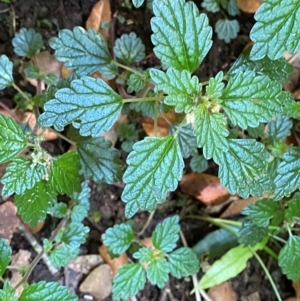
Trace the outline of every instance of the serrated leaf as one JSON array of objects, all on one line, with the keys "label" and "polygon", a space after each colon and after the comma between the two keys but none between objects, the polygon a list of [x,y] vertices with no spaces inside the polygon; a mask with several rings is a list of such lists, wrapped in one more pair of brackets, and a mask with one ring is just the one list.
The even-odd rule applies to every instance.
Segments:
[{"label": "serrated leaf", "polygon": [[168,191],[174,191],[178,185],[178,182],[181,178],[184,164],[179,146],[177,140],[172,136],[162,138],[148,137],[134,144],[133,150],[129,155],[127,159],[128,167],[123,177],[123,181],[127,184],[122,195],[122,200],[127,203],[125,213],[128,219],[140,209],[151,211],[155,209],[156,204],[164,201]]},{"label": "serrated leaf", "polygon": [[219,11],[220,11],[220,6],[218,1],[216,0],[204,0],[201,4],[202,7],[206,9],[206,10],[210,12],[215,13]]},{"label": "serrated leaf", "polygon": [[114,78],[117,72],[117,67],[111,62],[112,58],[109,51],[107,43],[100,33],[98,33],[93,29],[86,30],[81,27],[76,27],[71,31],[65,28],[59,32],[58,37],[54,37],[49,40],[49,44],[55,51],[55,55],[58,60],[65,63],[65,67],[70,70],[72,70],[83,76],[90,74],[96,71],[100,71],[102,75],[109,79]]},{"label": "serrated leaf", "polygon": [[230,78],[228,83],[223,92],[221,98],[223,101],[221,104],[234,126],[239,126],[244,129],[250,126],[254,127],[258,126],[260,122],[268,122],[271,118],[271,117],[276,115],[282,111],[283,104],[288,96],[282,89],[281,84],[271,80],[266,76],[260,76],[250,71],[244,71],[246,72],[236,74]]},{"label": "serrated leaf", "polygon": [[154,89],[157,93],[160,90],[169,95],[164,99],[164,103],[170,106],[175,106],[175,111],[188,113],[194,108],[197,101],[201,94],[201,84],[196,76],[191,76],[190,72],[186,70],[180,71],[173,68],[169,68],[166,73],[162,71],[155,69],[150,69],[150,76],[152,80],[156,85]]},{"label": "serrated leaf", "polygon": [[17,301],[18,299],[15,295],[15,290],[8,281],[5,281],[3,288],[4,289],[0,289],[0,300],[5,301]]},{"label": "serrated leaf", "polygon": [[289,222],[298,221],[299,224],[300,214],[300,193],[296,193],[293,197],[288,203],[288,207],[285,211],[285,219]]},{"label": "serrated leaf", "polygon": [[208,167],[208,163],[206,159],[205,159],[203,155],[200,155],[196,154],[198,155],[193,155],[193,156],[190,162],[190,166],[193,172],[201,173],[205,171]]},{"label": "serrated leaf", "polygon": [[21,216],[23,221],[29,223],[34,228],[38,222],[45,219],[48,211],[56,200],[56,195],[50,187],[43,181],[39,181],[41,182],[36,183],[32,189],[27,189],[24,193],[20,195],[16,195],[15,200],[15,204],[18,208],[18,212]]},{"label": "serrated leaf", "polygon": [[153,285],[157,285],[159,288],[163,288],[168,280],[169,278],[169,265],[166,259],[165,260],[164,258],[159,260],[153,261],[148,265],[146,270],[147,276],[147,277],[151,282]]},{"label": "serrated leaf", "polygon": [[276,81],[282,84],[287,80],[288,76],[292,73],[293,69],[292,65],[287,62],[285,58],[281,57],[277,60],[273,60],[267,57],[255,61],[250,58],[250,53],[253,46],[250,46],[243,50],[243,51],[237,59],[231,68],[228,73],[230,76],[247,71],[252,71],[256,73],[254,74],[261,75],[266,75],[272,80]]},{"label": "serrated leaf", "polygon": [[137,93],[142,90],[146,83],[147,83],[147,79],[145,77],[141,77],[140,75],[133,73],[131,73],[127,81],[127,92],[130,93],[135,92]]},{"label": "serrated leaf", "polygon": [[184,247],[175,251],[168,255],[169,269],[171,274],[178,279],[192,275],[198,272],[199,268],[199,262],[195,253],[189,248]]},{"label": "serrated leaf", "polygon": [[261,242],[264,238],[268,236],[268,228],[266,227],[259,226],[251,222],[244,222],[241,229],[239,231],[239,237],[238,239],[239,243],[243,244],[246,246],[255,246],[256,244]]},{"label": "serrated leaf", "polygon": [[237,4],[236,0],[229,0],[227,4],[227,7],[226,8],[229,15],[234,16],[239,15],[240,13],[240,11],[237,5]]},{"label": "serrated leaf", "polygon": [[300,259],[299,255],[300,253],[300,238],[296,236],[292,235],[291,235],[288,240],[284,247],[281,250],[278,257],[278,263],[281,268],[283,273],[286,274],[287,278],[293,281],[297,281],[300,277],[300,269],[299,271]]},{"label": "serrated leaf", "polygon": [[176,242],[178,241],[179,237],[180,226],[179,225],[179,216],[176,215],[170,218],[167,218],[161,223],[156,226],[155,230],[152,234],[151,238],[154,246],[159,250],[160,250],[164,252],[171,252],[176,246]]},{"label": "serrated leaf", "polygon": [[137,8],[139,8],[141,5],[142,7],[142,5],[144,2],[144,0],[132,0],[133,5]]},{"label": "serrated leaf", "polygon": [[49,257],[52,264],[57,268],[64,267],[72,260],[73,260],[78,256],[80,249],[77,247],[71,246],[66,244],[62,244],[60,245],[50,252]]},{"label": "serrated leaf", "polygon": [[220,19],[216,22],[215,27],[215,32],[217,33],[218,37],[220,40],[224,40],[228,44],[231,40],[236,38],[238,33],[240,29],[239,24],[237,20]]},{"label": "serrated leaf", "polygon": [[231,194],[238,192],[244,199],[250,195],[248,194],[257,195],[258,186],[262,186],[261,189],[266,189],[264,181],[260,182],[264,178],[264,174],[267,168],[267,162],[269,155],[266,151],[264,145],[253,139],[245,139],[241,140],[237,139],[228,139],[229,149],[225,152],[221,153],[217,161],[219,165],[219,177],[222,185],[226,187]]},{"label": "serrated leaf", "polygon": [[150,248],[142,247],[144,248],[140,248],[137,252],[136,251],[133,255],[134,258],[139,260],[140,263],[147,263],[151,262],[155,260],[155,252],[156,250]]},{"label": "serrated leaf", "polygon": [[276,0],[272,1],[268,1],[263,3],[257,11],[255,15],[256,22],[251,30],[250,35],[251,40],[255,42],[251,52],[251,59],[256,60],[261,59],[267,55],[269,58],[274,60],[282,57],[285,51],[292,54],[300,50],[300,37],[299,33],[300,21],[299,17],[300,13],[300,6],[298,0]]},{"label": "serrated leaf", "polygon": [[120,224],[106,230],[102,237],[103,241],[103,243],[107,246],[109,246],[110,250],[115,254],[121,254],[125,252],[130,246],[133,241],[134,237],[133,231],[131,227],[127,224]]},{"label": "serrated leaf", "polygon": [[26,77],[36,79],[42,79],[44,75],[40,74],[40,70],[38,66],[32,65],[31,65],[29,66],[23,70],[26,76]]},{"label": "serrated leaf", "polygon": [[0,255],[1,253],[0,260],[0,277],[2,277],[8,265],[12,258],[12,251],[6,240],[7,239],[0,238]]},{"label": "serrated leaf", "polygon": [[294,98],[293,94],[289,94],[290,96],[290,97],[289,101],[286,101],[284,105],[283,113],[289,117],[294,118],[298,118],[300,115],[300,102],[293,99]]},{"label": "serrated leaf", "polygon": [[85,206],[79,205],[77,205],[73,207],[71,214],[71,218],[72,222],[81,223],[88,215],[88,210]]},{"label": "serrated leaf", "polygon": [[69,292],[67,287],[61,286],[58,283],[54,282],[48,282],[42,281],[40,282],[31,284],[24,289],[21,295],[18,300],[21,301],[58,301],[56,300],[65,301],[77,301],[78,299],[77,297]]},{"label": "serrated leaf", "polygon": [[153,10],[155,17],[151,19],[151,27],[154,33],[151,37],[152,43],[155,45],[154,52],[164,65],[173,67],[179,70],[187,70],[190,72],[194,72],[200,65],[212,45],[212,29],[209,25],[208,19],[205,14],[199,14],[199,11],[195,3],[182,0],[175,1],[171,0],[153,1]]},{"label": "serrated leaf", "polygon": [[210,99],[216,99],[220,97],[225,86],[223,82],[222,83],[223,77],[223,73],[221,70],[214,78],[210,78],[208,84],[206,88],[206,96]]},{"label": "serrated leaf", "polygon": [[[157,107],[157,102],[155,101],[142,101],[140,102],[136,102],[130,103],[130,109],[134,110],[137,112],[141,112],[143,116],[148,116],[153,118],[154,119],[157,114],[158,113],[159,115],[163,110],[162,105],[158,105]],[[157,109],[157,113],[156,112],[156,107]]]},{"label": "serrated leaf", "polygon": [[120,158],[120,154],[118,150],[113,147],[110,141],[106,140],[102,137],[98,137],[94,138],[90,137],[88,138],[82,137],[75,133],[71,133],[71,138],[76,144],[80,163],[81,167],[80,174],[86,179],[91,179],[97,182],[105,182],[110,184],[115,182],[121,179],[122,173],[123,164]]},{"label": "serrated leaf", "polygon": [[7,87],[12,85],[14,82],[12,74],[13,67],[13,63],[9,60],[7,56],[3,54],[3,55],[0,56],[0,90],[2,90]]},{"label": "serrated leaf", "polygon": [[76,222],[72,222],[68,224],[68,226],[64,229],[63,230],[62,236],[60,237],[60,241],[70,246],[75,248],[79,248],[79,246],[85,242],[87,235],[89,232],[89,228],[85,226],[81,223]]},{"label": "serrated leaf", "polygon": [[57,202],[59,203],[56,203],[50,211],[54,216],[58,218],[62,218],[67,215],[68,211],[68,207],[67,204],[61,202]]},{"label": "serrated leaf", "polygon": [[146,274],[143,268],[140,264],[127,264],[118,269],[118,274],[114,277],[112,290],[113,294],[113,299],[117,299],[120,298],[125,299],[131,296],[135,296],[138,292],[140,290],[144,288],[146,281]]},{"label": "serrated leaf", "polygon": [[256,225],[260,227],[268,227],[270,222],[270,219],[272,219],[276,211],[279,210],[279,203],[271,199],[263,199],[256,202],[257,203],[250,204],[245,208],[243,209],[241,213],[245,215],[248,215],[250,220]]},{"label": "serrated leaf", "polygon": [[11,118],[0,114],[0,163],[3,163],[9,161],[15,157],[23,150],[27,147],[27,142],[25,137],[20,126]]},{"label": "serrated leaf", "polygon": [[9,196],[15,193],[20,195],[26,191],[24,190],[33,188],[36,183],[47,177],[48,170],[46,166],[42,164],[33,164],[32,160],[25,157],[18,157],[13,160],[6,168],[6,172],[2,178],[0,182],[4,185],[2,191],[2,196]]},{"label": "serrated leaf", "polygon": [[[177,136],[178,143],[180,147],[182,154],[183,158],[188,158],[197,148],[197,143],[195,135],[193,134],[193,130],[190,124],[185,124],[185,125],[181,127],[180,131]],[[170,134],[173,135],[177,130],[179,126],[179,124],[171,124],[170,127]]]},{"label": "serrated leaf", "polygon": [[74,193],[70,196],[73,201],[78,204],[85,207],[88,211],[90,208],[90,204],[89,200],[91,195],[91,189],[86,182],[81,183],[82,189],[80,193]]},{"label": "serrated leaf", "polygon": [[260,123],[257,127],[248,127],[247,130],[250,136],[252,136],[254,138],[263,137],[265,135],[264,130],[265,129],[264,124]]},{"label": "serrated leaf", "polygon": [[77,80],[73,80],[70,88],[64,88],[57,91],[55,95],[55,99],[51,100],[44,105],[45,112],[39,116],[39,123],[44,127],[54,126],[57,131],[62,131],[66,125],[72,123],[75,128],[80,129],[80,134],[83,136],[97,136],[110,129],[120,114],[123,104],[121,96],[117,94],[114,90],[101,79],[95,79],[91,77],[84,77]]},{"label": "serrated leaf", "polygon": [[203,147],[203,154],[206,159],[210,159],[214,157],[218,156],[219,153],[226,152],[228,148],[228,143],[226,138],[229,134],[227,127],[227,122],[225,118],[224,114],[218,113],[214,113],[210,112],[207,108],[203,106],[199,106],[194,112],[195,116],[195,125],[194,134],[196,135],[198,147]]},{"label": "serrated leaf", "polygon": [[[228,280],[237,275],[245,269],[247,261],[253,256],[253,254],[250,248],[240,245],[233,248],[226,253],[221,259],[214,262],[210,268],[202,278],[195,289],[204,289],[212,287]],[[254,250],[262,249],[265,243],[260,243],[254,247]]]},{"label": "serrated leaf", "polygon": [[78,155],[74,152],[69,152],[57,157],[53,158],[51,162],[49,177],[49,183],[54,191],[56,191],[60,194],[66,194],[70,196],[75,192],[81,192],[81,185],[80,181],[81,179],[79,173],[79,160]]},{"label": "serrated leaf", "polygon": [[291,130],[293,126],[293,122],[287,116],[283,115],[278,115],[268,123],[266,137],[270,139],[279,141],[283,141],[291,134]]},{"label": "serrated leaf", "polygon": [[123,61],[128,65],[133,64],[131,63],[139,62],[144,59],[145,55],[145,45],[143,44],[141,39],[137,37],[137,35],[133,32],[129,33],[131,34],[123,34],[120,38],[116,39],[115,44],[113,50],[116,57]]},{"label": "serrated leaf", "polygon": [[34,29],[30,28],[31,29],[21,28],[19,32],[14,35],[16,36],[12,39],[12,43],[14,47],[14,52],[18,55],[23,57],[24,56],[31,58],[41,51],[40,50],[43,46],[43,40],[41,34],[37,33]]}]

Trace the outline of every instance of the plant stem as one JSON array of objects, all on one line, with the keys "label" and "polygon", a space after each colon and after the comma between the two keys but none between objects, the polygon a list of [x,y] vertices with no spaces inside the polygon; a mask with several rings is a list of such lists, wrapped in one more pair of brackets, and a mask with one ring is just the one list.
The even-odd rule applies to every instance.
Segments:
[{"label": "plant stem", "polygon": [[76,143],[71,140],[59,132],[58,132],[53,129],[49,127],[48,129],[54,133],[59,137],[67,142],[72,145],[76,147]]},{"label": "plant stem", "polygon": [[112,63],[121,68],[136,74],[140,76],[140,77],[144,77],[144,74],[132,68],[122,64],[114,60],[113,59]]},{"label": "plant stem", "polygon": [[163,100],[164,97],[162,96],[151,96],[153,97],[148,97],[144,98],[144,97],[139,98],[135,98],[123,99],[123,103],[139,102],[142,101],[159,101]]},{"label": "plant stem", "polygon": [[9,113],[14,120],[18,123],[22,123],[21,122],[17,115],[14,111],[14,110],[11,109],[7,107],[4,103],[0,102],[0,107],[2,107],[5,111]]},{"label": "plant stem", "polygon": [[28,102],[31,102],[31,99],[17,86],[14,82],[13,85],[12,85],[14,89],[18,91]]},{"label": "plant stem", "polygon": [[150,81],[148,81],[148,82],[143,89],[139,92],[138,93],[136,96],[138,97],[136,98],[142,98],[146,96],[150,89],[153,89],[154,87],[153,83]]},{"label": "plant stem", "polygon": [[155,137],[157,137],[158,129],[158,101],[155,102],[154,113],[154,133]]},{"label": "plant stem", "polygon": [[177,137],[181,129],[186,122],[186,117],[184,118],[183,119],[177,129],[175,133],[174,132],[174,137]]},{"label": "plant stem", "polygon": [[143,235],[145,231],[148,227],[152,220],[155,213],[155,210],[151,212],[148,218],[146,223],[142,229],[137,235],[138,236],[139,236]]},{"label": "plant stem", "polygon": [[277,288],[272,277],[264,263],[260,257],[255,250],[254,250],[250,247],[249,247],[251,251],[254,255],[262,268],[264,271],[269,280],[274,291],[278,300],[278,301],[282,301],[281,297],[280,296]]}]

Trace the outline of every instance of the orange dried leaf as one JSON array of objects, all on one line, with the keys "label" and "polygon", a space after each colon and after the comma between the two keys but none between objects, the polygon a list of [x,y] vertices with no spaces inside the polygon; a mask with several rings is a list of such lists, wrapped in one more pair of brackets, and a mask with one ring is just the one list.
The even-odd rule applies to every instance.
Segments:
[{"label": "orange dried leaf", "polygon": [[242,210],[251,203],[255,203],[258,199],[259,198],[251,197],[250,198],[244,199],[234,200],[230,205],[222,214],[220,217],[223,218],[227,218],[239,215]]},{"label": "orange dried leaf", "polygon": [[9,201],[5,201],[0,207],[0,218],[1,216],[0,223],[0,236],[1,238],[5,238],[10,244],[13,234],[18,226],[19,220],[17,216],[17,209],[15,205],[11,202]]},{"label": "orange dried leaf", "polygon": [[262,3],[260,0],[237,0],[237,4],[240,9],[245,12],[250,13],[255,13],[258,9]]},{"label": "orange dried leaf", "polygon": [[220,204],[226,201],[230,196],[230,195],[226,188],[221,185],[218,177],[211,175],[203,173],[202,174],[196,173],[192,173],[190,174],[184,175],[182,180],[180,183],[180,188],[183,192],[193,196],[208,206],[212,206]]},{"label": "orange dried leaf", "polygon": [[208,294],[212,300],[217,301],[237,301],[237,295],[233,289],[231,283],[232,282],[224,282],[209,289]]}]

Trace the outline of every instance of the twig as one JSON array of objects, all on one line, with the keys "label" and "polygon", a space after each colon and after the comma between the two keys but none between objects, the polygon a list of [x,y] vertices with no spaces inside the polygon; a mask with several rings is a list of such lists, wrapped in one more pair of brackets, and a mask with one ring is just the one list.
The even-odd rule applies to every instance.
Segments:
[{"label": "twig", "polygon": [[145,231],[148,227],[152,220],[155,213],[155,210],[151,212],[148,218],[146,223],[142,229],[137,235],[138,236],[139,236],[143,235]]},{"label": "twig", "polygon": [[21,121],[13,110],[7,107],[4,103],[0,102],[0,107],[2,107],[5,111],[9,113],[14,120],[18,123],[21,123]]}]

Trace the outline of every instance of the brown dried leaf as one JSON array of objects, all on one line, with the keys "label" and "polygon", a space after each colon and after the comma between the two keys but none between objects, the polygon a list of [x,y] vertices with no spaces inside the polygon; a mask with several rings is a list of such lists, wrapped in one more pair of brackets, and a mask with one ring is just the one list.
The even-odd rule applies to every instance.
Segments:
[{"label": "brown dried leaf", "polygon": [[258,9],[262,3],[260,0],[237,0],[237,4],[240,9],[245,12],[250,13],[255,13]]},{"label": "brown dried leaf", "polygon": [[227,218],[239,215],[242,210],[251,203],[255,203],[258,199],[259,198],[251,197],[250,198],[244,199],[234,200],[226,210],[222,213],[220,217],[223,218]]},{"label": "brown dried leaf", "polygon": [[115,145],[118,139],[118,135],[116,131],[116,129],[119,123],[126,123],[128,122],[127,115],[123,115],[121,113],[111,129],[104,133],[103,134],[102,136],[106,139],[111,141],[113,146]]},{"label": "brown dried leaf", "polygon": [[74,260],[68,263],[68,268],[69,268],[77,272],[85,274],[88,274],[90,271],[101,263],[103,263],[103,260],[101,256],[96,254],[92,254],[94,255],[83,255],[78,257]]},{"label": "brown dried leaf", "polygon": [[7,240],[9,244],[11,240],[13,235],[19,223],[19,220],[17,216],[17,209],[15,205],[11,202],[9,201],[5,201],[0,207],[0,237],[3,238],[7,239]]},{"label": "brown dried leaf", "polygon": [[107,40],[109,39],[109,29],[105,29],[101,28],[101,24],[104,22],[111,23],[111,12],[110,1],[108,0],[99,0],[94,6],[86,22],[86,29],[92,28],[101,33],[103,37]]},{"label": "brown dried leaf", "polygon": [[297,299],[299,300],[300,298],[300,279],[294,282],[293,283],[292,285],[295,291]]},{"label": "brown dried leaf", "polygon": [[212,301],[237,301],[237,295],[233,289],[230,281],[220,284],[215,286],[209,289],[208,294],[210,297]]},{"label": "brown dried leaf", "polygon": [[230,196],[230,195],[226,188],[221,185],[218,177],[211,175],[203,173],[202,174],[196,173],[192,173],[183,176],[183,178],[180,183],[180,187],[183,192],[193,196],[208,206],[213,206],[225,202]]},{"label": "brown dried leaf", "polygon": [[117,273],[118,269],[128,262],[128,258],[126,254],[126,253],[121,254],[119,257],[112,259],[109,254],[105,245],[103,245],[98,248],[99,253],[105,262],[111,267],[113,275],[115,276]]}]

